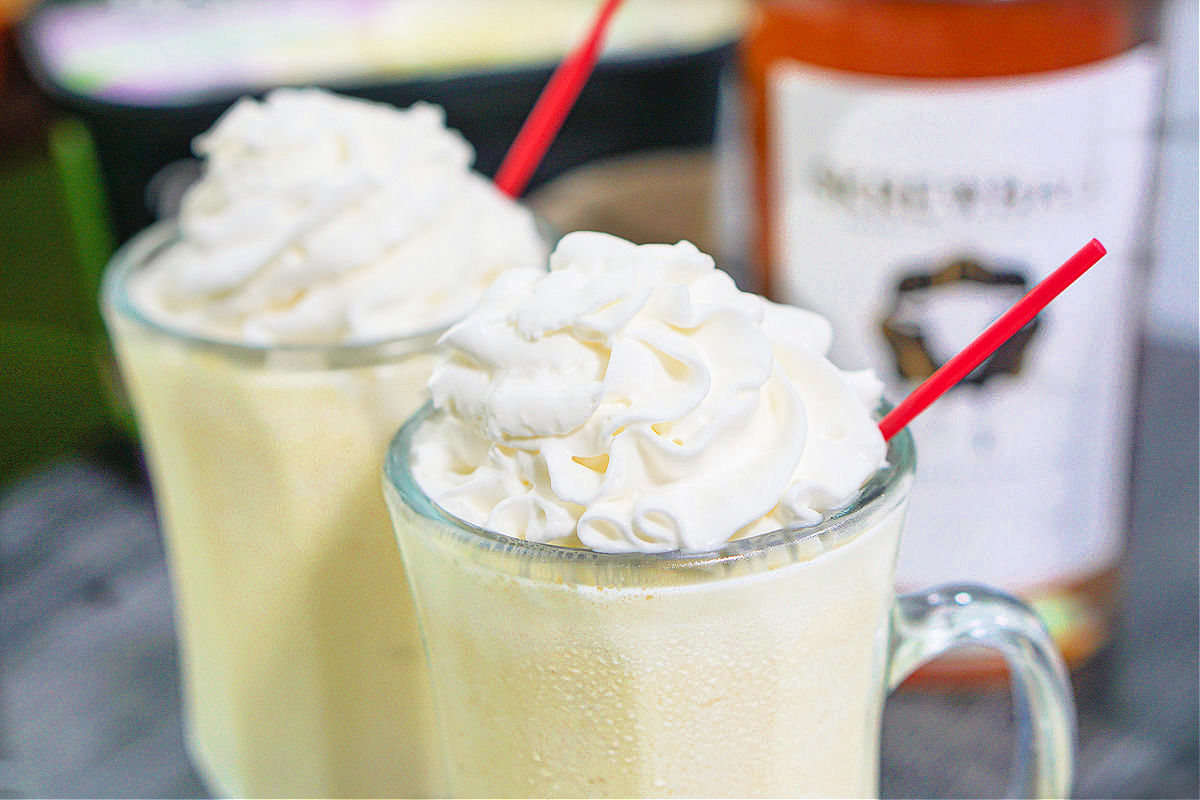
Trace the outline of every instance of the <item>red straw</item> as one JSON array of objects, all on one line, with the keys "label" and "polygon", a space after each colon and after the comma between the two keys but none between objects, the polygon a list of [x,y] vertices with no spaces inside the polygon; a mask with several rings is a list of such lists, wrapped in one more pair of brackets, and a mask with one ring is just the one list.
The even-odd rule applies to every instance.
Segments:
[{"label": "red straw", "polygon": [[622,0],[605,0],[585,39],[557,68],[546,85],[506,155],[495,176],[495,183],[500,190],[511,197],[517,197],[523,192],[537,167],[560,128],[596,64],[607,27]]},{"label": "red straw", "polygon": [[885,440],[889,440],[934,401],[961,380],[1034,317],[1064,290],[1103,257],[1107,251],[1098,240],[1093,239],[1029,292],[959,353],[928,378],[880,421],[879,428]]}]

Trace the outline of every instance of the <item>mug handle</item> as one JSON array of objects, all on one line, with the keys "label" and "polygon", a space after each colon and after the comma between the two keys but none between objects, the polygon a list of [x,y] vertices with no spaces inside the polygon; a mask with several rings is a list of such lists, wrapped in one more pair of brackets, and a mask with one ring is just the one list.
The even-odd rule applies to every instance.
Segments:
[{"label": "mug handle", "polygon": [[889,689],[894,689],[920,665],[952,649],[969,644],[981,645],[997,650],[1009,666],[1017,738],[1017,756],[1009,797],[1067,798],[1072,786],[1076,733],[1075,710],[1066,670],[1057,648],[1039,618],[1026,605],[1008,595],[981,586],[964,584],[943,586],[929,591],[899,596],[894,607],[888,676]]}]

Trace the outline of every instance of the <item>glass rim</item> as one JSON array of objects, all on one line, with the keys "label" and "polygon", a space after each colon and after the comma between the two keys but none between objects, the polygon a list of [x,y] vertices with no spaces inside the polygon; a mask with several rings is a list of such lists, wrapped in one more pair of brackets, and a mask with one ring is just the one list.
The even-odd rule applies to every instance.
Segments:
[{"label": "glass rim", "polygon": [[[891,508],[904,497],[915,469],[915,448],[911,434],[906,427],[887,443],[886,463],[866,481],[852,500],[835,510],[819,523],[811,526],[784,528],[732,541],[709,551],[689,552],[677,550],[653,553],[635,552],[612,553],[525,540],[488,530],[461,519],[443,508],[425,493],[412,475],[410,455],[413,439],[418,428],[438,412],[427,401],[398,431],[388,446],[383,470],[385,482],[413,512],[443,525],[454,539],[469,547],[491,551],[492,556],[525,562],[531,559],[582,567],[651,568],[661,570],[701,568],[765,556],[813,537],[826,537],[839,540],[865,528],[864,521],[882,508]],[[880,411],[890,410],[890,405],[884,401]]]},{"label": "glass rim", "polygon": [[241,342],[209,335],[173,325],[146,313],[134,300],[129,290],[132,278],[179,238],[178,224],[171,220],[164,220],[153,224],[136,234],[116,251],[103,271],[100,292],[102,309],[132,322],[142,329],[177,342],[189,348],[215,353],[231,360],[260,363],[317,361],[338,368],[365,366],[429,350],[450,326],[446,324],[401,335],[350,343],[259,343]]}]

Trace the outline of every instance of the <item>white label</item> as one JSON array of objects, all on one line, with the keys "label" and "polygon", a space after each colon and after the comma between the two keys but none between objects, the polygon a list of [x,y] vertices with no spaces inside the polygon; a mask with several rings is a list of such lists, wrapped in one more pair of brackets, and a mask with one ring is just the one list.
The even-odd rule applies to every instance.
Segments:
[{"label": "white label", "polygon": [[926,411],[912,426],[918,450],[918,474],[900,558],[899,581],[905,587],[968,579],[1024,592],[1077,580],[1113,564],[1122,552],[1133,371],[1142,276],[1132,268],[1152,163],[1151,126],[1157,96],[1158,65],[1152,50],[1143,48],[1085,67],[1021,77],[945,81],[877,79],[781,61],[768,76],[777,284],[785,300],[816,309],[830,318],[837,334],[833,359],[845,368],[876,367],[895,402],[1093,236],[1107,246],[1109,254],[985,367]]}]

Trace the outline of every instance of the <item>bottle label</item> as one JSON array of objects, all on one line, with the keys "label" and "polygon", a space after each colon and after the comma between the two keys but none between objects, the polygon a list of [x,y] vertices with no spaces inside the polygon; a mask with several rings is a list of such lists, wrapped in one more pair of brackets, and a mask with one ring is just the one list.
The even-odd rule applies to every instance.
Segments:
[{"label": "bottle label", "polygon": [[1137,326],[1140,312],[1140,271],[1134,269],[1153,159],[1152,132],[1159,72],[1156,53],[1147,46],[1079,68],[1025,76],[963,80],[884,79],[778,61],[768,75],[768,129],[772,176],[775,285],[782,299],[820,311],[835,324],[834,361],[847,368],[875,367],[896,402],[1093,236],[1101,240],[1110,254],[970,376],[913,422],[919,462],[897,577],[902,586],[922,586],[949,580],[975,580],[1028,594],[1080,580],[1113,565],[1122,550]]}]

